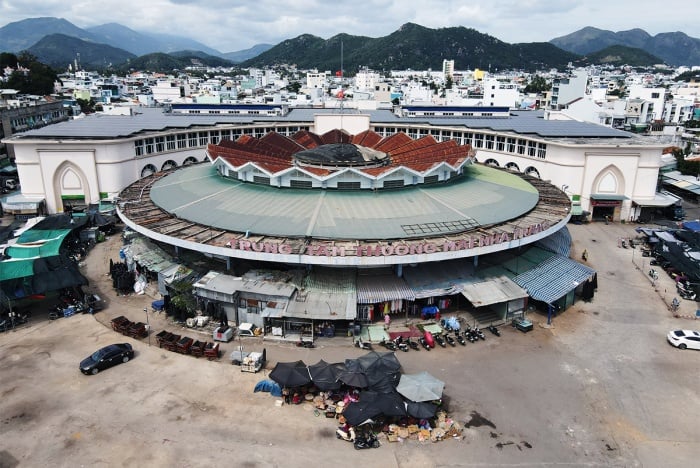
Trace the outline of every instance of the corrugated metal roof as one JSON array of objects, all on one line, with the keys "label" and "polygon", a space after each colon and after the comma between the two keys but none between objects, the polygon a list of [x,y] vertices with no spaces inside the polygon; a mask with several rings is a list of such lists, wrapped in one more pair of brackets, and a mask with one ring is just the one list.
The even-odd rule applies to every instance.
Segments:
[{"label": "corrugated metal roof", "polygon": [[560,255],[554,255],[534,268],[514,278],[515,283],[525,289],[533,299],[548,303],[552,303],[565,295],[590,278],[595,274],[594,270],[571,259]]},{"label": "corrugated metal roof", "polygon": [[290,298],[297,289],[295,285],[291,283],[276,281],[269,277],[265,277],[263,273],[252,271],[244,277],[236,277],[215,272],[209,272],[193,285],[196,288],[207,291],[220,292],[228,294],[232,294],[236,292],[243,292],[268,296],[273,297],[281,297]]},{"label": "corrugated metal roof", "polygon": [[357,279],[357,304],[373,304],[386,301],[401,300],[415,300],[415,294],[403,279],[391,274],[383,275],[360,275]]},{"label": "corrugated metal roof", "polygon": [[540,240],[534,245],[566,257],[570,255],[572,239],[567,227],[564,227],[555,233],[546,237],[546,238]]},{"label": "corrugated metal roof", "polygon": [[126,246],[122,249],[127,259],[133,260],[141,266],[157,274],[162,271],[178,265],[176,262],[172,261],[171,257],[157,246],[147,239],[142,237],[137,237],[132,240],[130,244]]},{"label": "corrugated metal roof", "polygon": [[[51,125],[15,135],[14,139],[33,138],[49,138],[76,139],[91,138],[100,139],[126,137],[149,131],[163,131],[169,128],[176,129],[184,129],[231,124],[300,123],[313,125],[315,117],[320,114],[338,114],[340,109],[294,108],[285,116],[239,115],[223,114],[179,114],[165,113],[163,108],[150,108],[142,107],[134,110],[134,115],[126,116],[96,114]],[[620,143],[635,143],[644,139],[640,136],[603,126],[585,122],[556,120],[545,120],[541,111],[511,111],[509,117],[399,117],[390,110],[364,110],[344,109],[342,113],[369,115],[373,125],[390,125],[394,124],[413,125],[426,124],[436,126],[491,130],[495,132],[510,132],[537,137],[551,138],[578,139],[582,138],[591,140],[612,139]]]},{"label": "corrugated metal roof", "polygon": [[516,218],[536,206],[540,196],[536,189],[518,176],[484,166],[470,166],[465,169],[465,177],[452,183],[384,191],[380,195],[372,191],[357,191],[285,189],[282,197],[278,188],[238,182],[218,176],[214,166],[204,164],[181,169],[154,183],[149,195],[155,204],[183,219],[229,231],[271,236],[302,238],[308,236],[321,239],[400,239],[426,236],[421,230],[407,232],[406,226],[435,224],[440,225],[469,220],[479,225],[489,225]]},{"label": "corrugated metal roof", "polygon": [[462,293],[474,306],[478,307],[487,306],[492,304],[501,303],[517,299],[522,299],[528,297],[528,292],[526,291],[508,277],[504,276],[499,276],[483,281],[473,283],[465,284],[463,288]]},{"label": "corrugated metal roof", "polygon": [[320,320],[351,320],[355,318],[357,309],[357,303],[355,297],[355,293],[332,293],[316,291],[301,291],[289,303],[284,316],[289,317],[306,318]]},{"label": "corrugated metal roof", "polygon": [[672,205],[676,203],[680,200],[680,197],[674,195],[669,193],[659,193],[658,191],[653,199],[642,199],[634,198],[632,199],[633,203],[639,206],[646,207],[664,207]]},{"label": "corrugated metal roof", "polygon": [[441,262],[439,263],[435,262],[419,264],[415,266],[403,266],[403,277],[407,284],[414,292],[416,298],[437,297],[445,295],[451,295],[461,293],[463,282],[467,281],[474,275],[473,259],[458,259]]},{"label": "corrugated metal roof", "polygon": [[321,292],[336,294],[356,293],[356,271],[353,269],[345,269],[316,267],[306,275],[303,281],[303,289],[308,291]]}]

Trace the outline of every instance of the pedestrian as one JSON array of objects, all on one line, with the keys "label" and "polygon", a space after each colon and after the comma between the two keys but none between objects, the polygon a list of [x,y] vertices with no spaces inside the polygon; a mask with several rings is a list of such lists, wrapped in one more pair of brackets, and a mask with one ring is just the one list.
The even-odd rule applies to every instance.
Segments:
[{"label": "pedestrian", "polygon": [[387,312],[384,316],[385,328],[386,329],[388,330],[390,326],[391,320],[390,316]]},{"label": "pedestrian", "polygon": [[583,261],[587,261],[588,255],[587,251],[585,248],[582,254],[582,259]]}]

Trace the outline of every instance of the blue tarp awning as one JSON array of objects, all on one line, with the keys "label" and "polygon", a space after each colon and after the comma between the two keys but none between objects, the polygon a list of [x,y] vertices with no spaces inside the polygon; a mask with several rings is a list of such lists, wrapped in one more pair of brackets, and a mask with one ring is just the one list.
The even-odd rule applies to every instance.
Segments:
[{"label": "blue tarp awning", "polygon": [[555,255],[539,264],[534,268],[515,277],[513,281],[526,290],[533,299],[550,304],[572,291],[580,284],[593,277],[596,271],[565,256]]}]

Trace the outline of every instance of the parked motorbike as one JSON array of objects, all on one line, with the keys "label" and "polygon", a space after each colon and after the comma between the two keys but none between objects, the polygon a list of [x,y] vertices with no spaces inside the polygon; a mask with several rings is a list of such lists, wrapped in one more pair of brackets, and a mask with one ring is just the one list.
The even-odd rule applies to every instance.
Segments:
[{"label": "parked motorbike", "polygon": [[465,346],[466,346],[466,341],[463,336],[458,333],[460,332],[455,332],[455,338],[460,345]]},{"label": "parked motorbike", "polygon": [[406,341],[409,347],[415,351],[419,351],[420,349],[420,347],[418,343],[414,341],[409,337]]},{"label": "parked motorbike", "polygon": [[355,346],[361,349],[368,350],[372,350],[372,346],[371,343],[367,342],[365,342],[360,338],[355,342]]},{"label": "parked motorbike", "polygon": [[434,338],[438,345],[444,348],[445,348],[447,344],[445,340],[440,333],[434,335]]},{"label": "parked motorbike", "polygon": [[353,427],[346,428],[345,426],[339,426],[336,430],[336,438],[344,440],[350,442],[354,442],[356,439],[356,435]]},{"label": "parked motorbike", "polygon": [[500,336],[500,332],[497,327],[496,327],[492,324],[488,326],[488,330],[493,334],[496,336]]},{"label": "parked motorbike", "polygon": [[486,339],[484,334],[478,327],[474,327],[474,332],[479,339],[484,340]]},{"label": "parked motorbike", "polygon": [[400,350],[404,352],[408,352],[409,348],[408,344],[404,342],[402,336],[398,336],[393,340],[396,347]]},{"label": "parked motorbike", "polygon": [[658,277],[658,272],[654,269],[650,269],[648,273],[650,277],[654,280],[658,280],[659,276]]},{"label": "parked motorbike", "polygon": [[427,341],[424,337],[419,337],[419,344],[426,350],[430,351],[431,348]]},{"label": "parked motorbike", "polygon": [[687,283],[677,282],[676,284],[677,290],[679,294],[683,299],[690,300],[696,300],[696,294]]},{"label": "parked motorbike", "polygon": [[456,343],[453,337],[449,334],[445,334],[444,337],[445,340],[450,346],[455,347],[456,345]]},{"label": "parked motorbike", "polygon": [[395,343],[392,341],[386,341],[384,338],[380,343],[382,346],[391,351],[396,351],[397,349]]},{"label": "parked motorbike", "polygon": [[470,327],[467,327],[464,332],[465,337],[470,343],[474,343],[478,338]]},{"label": "parked motorbike", "polygon": [[354,444],[355,449],[359,450],[363,449],[376,448],[380,447],[380,443],[375,434],[370,432],[365,434],[357,435],[355,439]]},{"label": "parked motorbike", "polygon": [[309,348],[315,348],[314,342],[310,341],[301,340],[296,343],[297,348],[298,347]]}]

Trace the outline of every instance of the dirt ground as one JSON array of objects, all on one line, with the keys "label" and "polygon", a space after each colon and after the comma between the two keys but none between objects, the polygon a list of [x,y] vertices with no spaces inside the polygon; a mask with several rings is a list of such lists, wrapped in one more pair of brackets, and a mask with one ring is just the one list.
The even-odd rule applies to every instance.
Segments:
[{"label": "dirt ground", "polygon": [[[634,235],[633,226],[592,224],[571,227],[575,253],[588,249],[590,265],[599,272],[599,289],[593,302],[577,304],[546,325],[546,317],[531,313],[536,329],[526,335],[507,326],[500,337],[489,335],[485,342],[459,347],[397,354],[406,374],[426,370],[445,381],[451,416],[466,426],[462,438],[434,443],[409,440],[393,443],[383,440],[381,448],[356,452],[350,444],[334,438],[335,420],[315,416],[310,405],[278,406],[276,397],[252,391],[256,383],[266,377],[275,362],[302,359],[309,365],[323,359],[332,363],[363,354],[344,337],[318,339],[316,349],[300,349],[291,344],[249,338],[242,341],[247,351],[267,349],[268,368],[257,374],[243,373],[226,358],[235,343],[223,344],[224,355],[220,361],[207,361],[158,349],[154,339],[135,340],[115,333],[108,324],[117,315],[151,323],[152,335],[163,329],[178,330],[163,314],[149,312],[153,294],[115,296],[108,273],[110,259],[118,261],[119,235],[95,246],[82,268],[91,283],[89,289],[104,297],[109,306],[102,312],[47,321],[42,305],[35,308],[30,324],[0,335],[0,467],[29,466],[120,466],[195,467],[219,464],[234,466],[398,466],[691,466],[700,454],[697,418],[700,411],[697,383],[700,353],[676,350],[665,343],[665,334],[672,328],[698,328],[697,322],[672,317],[666,306],[669,284],[650,285],[642,264],[635,263],[631,249],[618,249],[616,238]],[[81,375],[77,363],[100,346],[117,342],[131,342],[136,352],[135,360],[92,376]],[[685,301],[683,305],[689,314],[696,305]]]}]

